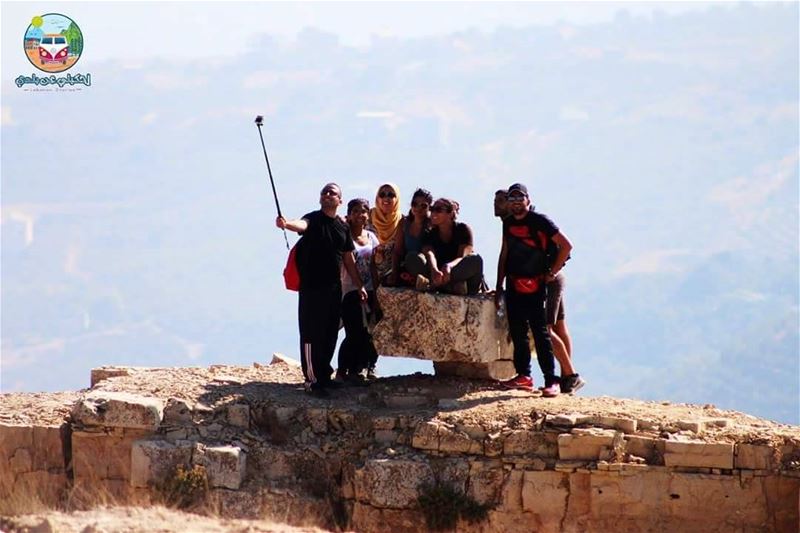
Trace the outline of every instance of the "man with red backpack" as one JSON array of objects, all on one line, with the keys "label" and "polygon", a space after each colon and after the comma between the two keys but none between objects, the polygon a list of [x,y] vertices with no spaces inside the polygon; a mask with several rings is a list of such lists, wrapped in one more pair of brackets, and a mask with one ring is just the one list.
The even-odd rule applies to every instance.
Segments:
[{"label": "man with red backpack", "polygon": [[[554,280],[569,256],[572,246],[569,240],[549,218],[530,209],[530,202],[527,187],[519,182],[509,186],[507,197],[509,216],[503,219],[503,240],[499,258],[495,300],[498,307],[504,294],[503,285],[506,280],[505,295],[510,333],[514,347],[514,361],[517,377],[502,383],[504,387],[529,391],[533,391],[533,381],[531,377],[531,353],[528,341],[528,329],[532,332],[539,365],[544,377],[543,397],[554,397],[560,393],[560,378],[555,375],[555,361],[552,342],[548,329],[545,305],[547,296],[546,284]],[[548,259],[548,248],[557,248],[554,259]]]},{"label": "man with red backpack", "polygon": [[306,390],[318,397],[329,397],[328,389],[339,385],[331,380],[332,368],[330,364],[335,350],[341,314],[342,286],[340,277],[342,264],[359,292],[362,301],[366,300],[367,294],[356,267],[353,255],[354,245],[349,228],[336,214],[342,200],[341,188],[336,183],[327,183],[320,192],[320,210],[311,212],[298,219],[289,221],[279,216],[276,220],[276,227],[300,233],[302,237],[297,246],[296,260],[300,278],[298,313],[301,349],[301,360],[305,381]]}]

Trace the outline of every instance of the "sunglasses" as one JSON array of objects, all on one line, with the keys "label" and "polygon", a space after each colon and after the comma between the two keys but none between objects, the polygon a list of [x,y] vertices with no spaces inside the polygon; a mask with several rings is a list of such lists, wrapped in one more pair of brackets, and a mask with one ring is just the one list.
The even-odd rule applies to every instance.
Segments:
[{"label": "sunglasses", "polygon": [[378,195],[379,198],[395,198],[396,196],[394,192],[392,191],[380,191]]},{"label": "sunglasses", "polygon": [[512,194],[507,197],[508,201],[513,202],[519,202],[524,201],[527,197],[526,195],[520,194]]},{"label": "sunglasses", "polygon": [[429,204],[425,202],[412,202],[412,208],[420,208],[427,209],[429,206]]},{"label": "sunglasses", "polygon": [[339,192],[334,189],[323,189],[320,194],[323,196],[334,196],[338,197],[340,196]]},{"label": "sunglasses", "polygon": [[434,206],[431,210],[432,212],[437,213],[449,213],[452,211],[449,207],[440,205],[438,206]]}]

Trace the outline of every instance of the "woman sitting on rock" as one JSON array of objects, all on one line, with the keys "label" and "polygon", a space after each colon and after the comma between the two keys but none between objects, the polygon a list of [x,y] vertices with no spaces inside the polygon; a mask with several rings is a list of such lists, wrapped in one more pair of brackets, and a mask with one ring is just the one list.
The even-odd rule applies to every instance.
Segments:
[{"label": "woman sitting on rock", "polygon": [[430,208],[433,201],[431,193],[425,189],[419,188],[414,193],[411,200],[411,208],[408,215],[404,217],[395,238],[392,260],[392,271],[389,277],[389,286],[396,286],[399,280],[405,285],[414,285],[415,278],[409,274],[405,268],[405,264],[409,257],[415,256],[422,251],[422,240],[425,233],[429,230],[431,225]]},{"label": "woman sitting on rock", "polygon": [[456,201],[440,197],[434,203],[431,209],[431,230],[424,235],[422,241],[422,253],[409,258],[406,262],[407,271],[416,277],[416,287],[419,291],[432,289],[459,295],[476,294],[480,289],[483,276],[483,265],[482,258],[473,252],[473,238],[471,229],[466,223],[456,222],[459,205]]},{"label": "woman sitting on rock", "polygon": [[392,268],[393,249],[398,231],[403,217],[400,209],[399,188],[394,183],[384,183],[378,189],[375,200],[375,207],[370,210],[369,219],[369,226],[376,234],[380,244],[374,251],[374,259],[379,279],[375,282],[376,287],[384,282],[390,273]]}]

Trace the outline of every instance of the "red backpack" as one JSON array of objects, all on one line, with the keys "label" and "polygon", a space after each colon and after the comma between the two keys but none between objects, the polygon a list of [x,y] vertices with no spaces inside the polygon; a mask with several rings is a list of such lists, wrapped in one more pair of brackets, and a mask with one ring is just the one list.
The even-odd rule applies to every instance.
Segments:
[{"label": "red backpack", "polygon": [[286,265],[283,272],[286,289],[293,291],[299,291],[300,285],[300,274],[297,263],[297,251],[300,240],[291,249],[288,256]]}]

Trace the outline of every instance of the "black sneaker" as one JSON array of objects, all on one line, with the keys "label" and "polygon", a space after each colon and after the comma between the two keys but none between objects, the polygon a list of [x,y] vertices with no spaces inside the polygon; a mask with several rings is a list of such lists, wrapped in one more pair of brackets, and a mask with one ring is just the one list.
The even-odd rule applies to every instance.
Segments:
[{"label": "black sneaker", "polygon": [[586,381],[581,378],[579,374],[576,373],[562,378],[561,388],[562,392],[567,394],[571,394],[577,391],[585,385]]},{"label": "black sneaker", "polygon": [[351,371],[345,379],[345,384],[350,386],[359,387],[366,387],[370,385],[366,380],[364,376],[359,373],[352,373]]},{"label": "black sneaker", "polygon": [[331,380],[320,384],[321,387],[328,389],[333,389],[335,390],[343,388],[345,385],[345,383]]},{"label": "black sneaker", "polygon": [[306,388],[307,393],[314,397],[322,399],[330,399],[330,393],[323,387],[319,383],[315,383]]}]

